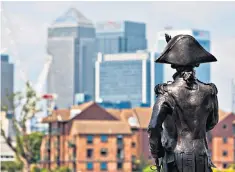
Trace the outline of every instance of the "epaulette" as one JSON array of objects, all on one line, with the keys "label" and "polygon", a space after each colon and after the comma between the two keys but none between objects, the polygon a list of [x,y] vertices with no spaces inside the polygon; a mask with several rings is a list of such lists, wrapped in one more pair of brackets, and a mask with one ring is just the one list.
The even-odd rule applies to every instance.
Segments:
[{"label": "epaulette", "polygon": [[212,94],[213,95],[217,95],[218,91],[218,90],[215,84],[211,83],[207,84],[211,86]]},{"label": "epaulette", "polygon": [[167,84],[165,83],[161,84],[156,85],[154,90],[156,95],[163,94],[168,91],[167,86]]},{"label": "epaulette", "polygon": [[216,85],[212,83],[205,83],[199,80],[196,80],[199,82],[205,85],[211,86],[210,87],[212,94],[213,95],[217,95],[218,91]]}]

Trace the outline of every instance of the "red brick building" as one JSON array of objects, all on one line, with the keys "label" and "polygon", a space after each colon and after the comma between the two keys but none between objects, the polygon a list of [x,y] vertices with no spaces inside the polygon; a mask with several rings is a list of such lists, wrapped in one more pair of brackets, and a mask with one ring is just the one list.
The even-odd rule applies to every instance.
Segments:
[{"label": "red brick building", "polygon": [[209,133],[208,138],[209,148],[211,152],[212,156],[212,160],[215,165],[219,169],[227,168],[230,165],[235,163],[235,114],[230,113],[226,113],[222,111],[219,111],[219,122],[211,132]]},{"label": "red brick building", "polygon": [[43,119],[43,122],[49,123],[49,134],[43,138],[41,149],[41,166],[44,167],[53,169],[59,166],[67,166],[76,171],[83,171],[81,172],[90,171],[131,171],[131,153],[128,148],[131,147],[131,131],[129,126],[124,122],[119,120],[93,102],[91,102],[79,106],[75,106],[70,109],[60,110],[56,110],[49,116]]},{"label": "red brick building", "polygon": [[92,101],[78,106],[74,106],[70,109],[55,110],[51,115],[43,119],[43,122],[49,124],[49,134],[43,138],[41,149],[41,166],[44,167],[53,169],[59,166],[67,166],[76,171],[93,171],[97,172],[102,171],[116,172],[120,171],[124,172],[125,171],[129,172],[136,168],[135,160],[140,159],[141,155],[145,158],[149,157],[148,139],[146,130],[151,116],[151,108],[140,108],[120,110],[111,109],[105,110]]}]

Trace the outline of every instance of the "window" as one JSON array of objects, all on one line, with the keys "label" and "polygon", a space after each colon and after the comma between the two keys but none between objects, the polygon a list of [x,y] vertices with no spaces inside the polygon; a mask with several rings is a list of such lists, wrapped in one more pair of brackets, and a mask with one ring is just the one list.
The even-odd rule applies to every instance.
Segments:
[{"label": "window", "polygon": [[227,164],[225,162],[223,165],[223,168],[227,168]]},{"label": "window", "polygon": [[134,142],[132,142],[132,148],[135,148],[136,147],[136,143]]},{"label": "window", "polygon": [[102,156],[106,156],[107,154],[107,149],[106,148],[102,148],[100,152],[100,153]]},{"label": "window", "polygon": [[223,129],[226,129],[227,127],[227,125],[225,123],[223,126]]},{"label": "window", "polygon": [[123,143],[123,136],[122,135],[118,135],[117,138],[117,144],[120,145]]},{"label": "window", "polygon": [[132,155],[132,162],[135,162],[136,160],[136,156],[134,155]]},{"label": "window", "polygon": [[227,143],[227,138],[225,136],[223,139],[223,143]]},{"label": "window", "polygon": [[122,169],[123,167],[123,163],[122,162],[118,162],[117,165],[117,169]]},{"label": "window", "polygon": [[87,138],[87,144],[92,144],[93,142],[93,136],[92,135],[88,135]]},{"label": "window", "polygon": [[233,133],[235,136],[235,124],[233,124]]},{"label": "window", "polygon": [[227,151],[223,151],[223,156],[227,156],[228,152]]},{"label": "window", "polygon": [[87,162],[87,170],[93,170],[93,163],[91,162]]},{"label": "window", "polygon": [[93,155],[93,149],[87,149],[87,158],[91,158]]},{"label": "window", "polygon": [[124,151],[121,149],[117,149],[117,158],[119,159],[123,159],[124,157]]},{"label": "window", "polygon": [[108,136],[106,135],[101,135],[101,141],[103,142],[107,142],[108,140]]},{"label": "window", "polygon": [[107,170],[107,163],[105,162],[101,162],[100,167],[101,170]]}]

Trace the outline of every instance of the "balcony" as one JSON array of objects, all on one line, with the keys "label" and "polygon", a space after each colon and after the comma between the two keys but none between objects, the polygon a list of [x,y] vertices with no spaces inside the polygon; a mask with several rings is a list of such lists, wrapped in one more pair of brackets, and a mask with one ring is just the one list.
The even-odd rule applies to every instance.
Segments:
[{"label": "balcony", "polygon": [[124,151],[120,149],[118,149],[117,152],[117,156],[116,156],[118,160],[119,161],[123,161],[124,159]]},{"label": "balcony", "polygon": [[55,141],[54,144],[55,148],[60,148],[60,142],[59,141]]},{"label": "balcony", "polygon": [[50,150],[50,146],[49,142],[46,142],[45,144],[46,150]]},{"label": "balcony", "polygon": [[117,147],[121,149],[125,148],[124,147],[124,143],[122,142],[117,142]]},{"label": "balcony", "polygon": [[76,144],[74,142],[70,141],[68,141],[68,146],[71,148],[75,148],[76,146]]}]

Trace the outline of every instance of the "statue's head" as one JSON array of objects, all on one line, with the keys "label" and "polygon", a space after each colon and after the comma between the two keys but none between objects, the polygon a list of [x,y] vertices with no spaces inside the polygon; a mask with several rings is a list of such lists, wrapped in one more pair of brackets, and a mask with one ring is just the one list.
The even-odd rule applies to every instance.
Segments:
[{"label": "statue's head", "polygon": [[179,70],[181,68],[191,68],[198,67],[201,63],[214,62],[218,60],[211,54],[204,49],[198,42],[195,38],[190,35],[178,35],[172,38],[167,34],[165,34],[165,36],[167,44],[164,50],[160,56],[160,57],[155,60],[155,62],[160,63],[164,63],[171,64],[171,67]]}]

